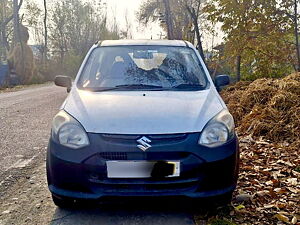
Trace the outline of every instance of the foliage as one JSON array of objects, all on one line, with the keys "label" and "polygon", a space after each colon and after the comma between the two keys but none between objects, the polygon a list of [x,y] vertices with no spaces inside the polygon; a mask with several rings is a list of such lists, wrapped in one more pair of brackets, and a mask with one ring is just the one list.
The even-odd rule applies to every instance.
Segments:
[{"label": "foliage", "polygon": [[9,49],[8,41],[11,41],[12,37],[11,32],[12,34],[12,24],[4,24],[8,21],[6,21],[12,14],[12,0],[1,0],[0,3],[0,60],[6,57],[8,55],[6,54]]},{"label": "foliage", "polygon": [[74,77],[84,57],[91,46],[97,41],[103,39],[119,39],[119,32],[118,27],[114,24],[109,31],[107,27],[106,20],[106,11],[102,9],[105,7],[101,2],[95,5],[90,2],[84,2],[80,0],[64,0],[56,3],[54,7],[50,12],[50,22],[51,26],[49,27],[50,35],[50,44],[52,51],[53,58],[59,58],[62,65],[61,66],[66,74],[71,75]]},{"label": "foliage", "polygon": [[204,9],[207,19],[215,23],[218,22],[222,23],[222,31],[226,34],[225,43],[224,55],[222,56],[231,67],[233,72],[236,65],[236,60],[237,56],[241,56],[242,62],[241,61],[243,79],[248,79],[253,80],[260,77],[279,77],[287,74],[293,70],[294,60],[294,47],[291,21],[287,16],[284,10],[288,10],[286,5],[279,4],[283,1],[275,0],[263,1],[243,0],[239,1],[217,0],[211,0]]},{"label": "foliage", "polygon": [[71,77],[75,77],[76,76],[83,59],[84,58],[80,55],[78,55],[73,52],[69,52],[66,56],[65,58],[64,65],[64,70],[65,74]]},{"label": "foliage", "polygon": [[[180,0],[169,0],[172,19],[171,27],[174,31],[174,39],[183,39],[194,43],[198,27],[202,39],[205,32],[215,36],[218,24],[221,24],[222,31],[225,35],[222,51],[218,52],[209,58],[208,65],[210,65],[212,70],[224,72],[228,72],[233,76],[237,70],[237,58],[241,58],[241,69],[242,79],[247,80],[253,80],[263,77],[281,77],[294,71],[297,66],[295,39],[295,17],[293,10],[294,5],[297,0],[271,0],[267,1],[253,0],[190,0],[186,1]],[[160,21],[162,26],[166,31],[169,29],[165,5],[163,0],[147,0],[143,4],[138,15],[138,20],[145,24],[155,21]],[[193,15],[197,17],[193,21]],[[201,44],[201,40],[196,41]]]},{"label": "foliage", "polygon": [[28,1],[30,2],[26,2],[26,4],[24,8],[26,14],[25,15],[22,22],[26,24],[28,28],[31,28],[31,34],[33,34],[33,38],[37,44],[43,44],[44,34],[42,16],[43,18],[43,13],[44,13],[37,3],[33,1]]},{"label": "foliage", "polygon": [[[53,79],[55,74],[66,74],[74,77],[84,57],[91,46],[97,41],[104,39],[119,39],[121,33],[116,22],[111,23],[109,27],[106,21],[107,9],[105,4],[100,1],[93,3],[92,1],[76,0],[48,1],[49,8],[47,17],[48,39],[48,54],[45,58],[43,54],[45,49],[44,8],[39,4],[34,1],[27,0],[22,8],[21,22],[30,28],[31,40],[34,40],[37,45],[40,52],[36,55],[37,67],[38,73],[34,75],[32,82],[41,82],[45,80]],[[2,0],[0,3],[0,26],[12,13],[12,0]],[[6,27],[5,33],[7,36],[7,43],[10,47],[12,43],[12,20]],[[4,42],[0,38],[0,58],[3,53],[5,46]],[[1,37],[3,36],[1,27]],[[43,59],[46,58],[47,62]]]},{"label": "foliage", "polygon": [[161,25],[167,32],[167,38],[169,39],[186,40],[196,45],[196,49],[197,48],[203,60],[206,61],[205,58],[202,41],[202,32],[199,30],[202,30],[200,21],[201,17],[201,8],[202,4],[205,0],[147,0],[141,7],[138,16],[139,21],[146,24],[150,21],[155,21],[159,20]]}]

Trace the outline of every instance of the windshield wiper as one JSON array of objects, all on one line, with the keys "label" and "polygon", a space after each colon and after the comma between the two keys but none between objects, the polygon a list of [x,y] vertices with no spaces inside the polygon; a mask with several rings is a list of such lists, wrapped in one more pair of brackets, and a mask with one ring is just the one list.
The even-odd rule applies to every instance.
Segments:
[{"label": "windshield wiper", "polygon": [[126,85],[118,85],[114,88],[121,88],[132,89],[130,88],[135,89],[161,89],[164,87],[155,85],[139,84],[128,84]]},{"label": "windshield wiper", "polygon": [[83,89],[95,92],[101,92],[117,90],[137,89],[144,89],[149,90],[153,89],[156,90],[160,90],[164,88],[161,86],[152,85],[138,84],[129,84],[127,85],[118,85],[114,87],[105,87],[89,88],[85,88]]},{"label": "windshield wiper", "polygon": [[118,85],[114,87],[105,87],[89,88],[85,88],[85,90],[89,90],[95,92],[101,92],[117,90],[139,89],[144,90],[156,90],[160,91],[167,90],[171,90],[178,89],[178,90],[193,89],[202,90],[206,87],[200,84],[181,84],[169,88],[156,85],[137,84],[127,84],[125,85]]},{"label": "windshield wiper", "polygon": [[204,85],[198,84],[180,84],[176,86],[171,87],[173,88],[171,89],[198,89],[202,90],[206,87]]}]

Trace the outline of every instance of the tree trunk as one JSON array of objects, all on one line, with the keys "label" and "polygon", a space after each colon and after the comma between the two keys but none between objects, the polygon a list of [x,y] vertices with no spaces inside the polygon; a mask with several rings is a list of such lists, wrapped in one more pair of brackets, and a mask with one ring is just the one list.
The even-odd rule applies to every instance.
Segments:
[{"label": "tree trunk", "polygon": [[298,24],[298,9],[297,2],[299,1],[295,0],[294,3],[294,14],[295,12],[294,19],[294,24],[296,44],[297,60],[297,71],[300,72],[300,50],[299,41]]},{"label": "tree trunk", "polygon": [[[14,12],[16,11],[20,12],[19,11],[22,5],[23,1],[24,0],[20,0],[18,7],[15,7],[14,10],[13,14],[5,19],[0,25],[0,33],[2,38],[2,42],[5,47],[7,51],[10,51],[10,46],[8,41],[7,38],[6,28],[9,22],[13,20],[14,20],[15,23],[15,16],[19,16],[17,15],[19,14]],[[17,4],[17,1],[13,3],[16,4]]]},{"label": "tree trunk", "polygon": [[163,0],[165,8],[166,23],[167,27],[167,32],[168,38],[169,40],[173,40],[174,38],[173,22],[172,19],[170,7],[169,0]]},{"label": "tree trunk", "polygon": [[202,58],[204,62],[205,64],[206,62],[204,52],[202,44],[200,30],[199,31],[198,17],[196,13],[194,8],[190,8],[187,4],[186,7],[192,19],[194,27],[195,33],[196,33],[197,45],[199,53]]},{"label": "tree trunk", "polygon": [[4,52],[3,53],[2,57],[6,58],[7,56],[6,52],[9,52],[10,48],[9,43],[7,39],[6,29],[6,25],[4,26],[3,24],[0,28],[1,29],[0,33],[1,35],[0,39],[1,37],[1,44]]},{"label": "tree trunk", "polygon": [[14,34],[14,41],[13,45],[15,46],[20,39],[19,30],[19,13],[18,4],[18,0],[13,0],[13,22],[14,30],[13,28]]},{"label": "tree trunk", "polygon": [[47,2],[48,1],[44,0],[44,63],[47,64],[47,60],[48,44],[48,37],[47,22]]},{"label": "tree trunk", "polygon": [[9,42],[7,38],[6,28],[4,26],[2,31],[3,33],[2,32],[3,41],[4,45],[8,53],[10,51],[10,47]]},{"label": "tree trunk", "polygon": [[[19,9],[20,9],[19,5],[18,0],[13,0],[13,12],[14,30],[14,46],[16,46],[18,42],[19,42],[21,49],[21,58],[24,59],[24,49],[23,44],[24,44],[22,40],[21,39],[20,25],[19,20]],[[25,63],[23,59],[22,61],[22,71],[26,70],[25,69]],[[20,7],[21,5],[23,0],[20,0]],[[21,76],[23,75],[19,74],[17,75]]]},{"label": "tree trunk", "polygon": [[241,56],[239,56],[241,55],[237,56],[236,69],[236,80],[237,82],[241,80]]}]

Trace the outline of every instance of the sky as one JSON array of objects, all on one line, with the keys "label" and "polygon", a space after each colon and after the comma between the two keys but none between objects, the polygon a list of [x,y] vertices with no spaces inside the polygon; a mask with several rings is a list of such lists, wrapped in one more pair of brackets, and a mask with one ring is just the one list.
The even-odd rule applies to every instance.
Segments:
[{"label": "sky", "polygon": [[[128,18],[132,25],[132,34],[134,39],[150,39],[151,37],[154,39],[158,39],[160,36],[161,32],[163,32],[158,23],[153,23],[149,26],[145,28],[140,24],[139,23],[136,18],[136,14],[138,11],[143,1],[144,0],[106,0],[108,8],[108,9],[112,14],[110,15],[116,15],[116,19],[119,24],[121,28],[126,28],[125,18],[125,14],[128,13]],[[109,13],[108,15],[109,18],[112,19],[112,17],[109,17]]]}]

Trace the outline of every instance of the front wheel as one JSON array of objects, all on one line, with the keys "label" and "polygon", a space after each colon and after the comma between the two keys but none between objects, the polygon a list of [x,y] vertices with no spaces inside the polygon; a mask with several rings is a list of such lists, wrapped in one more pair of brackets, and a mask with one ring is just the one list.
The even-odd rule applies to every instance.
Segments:
[{"label": "front wheel", "polygon": [[217,196],[210,198],[210,204],[214,205],[215,206],[224,206],[230,204],[232,200],[233,191],[229,192],[219,196]]}]

